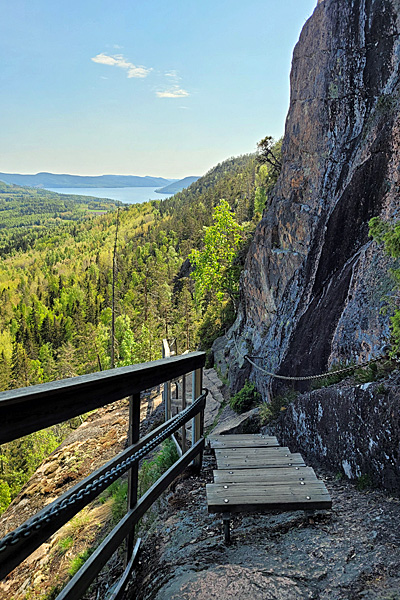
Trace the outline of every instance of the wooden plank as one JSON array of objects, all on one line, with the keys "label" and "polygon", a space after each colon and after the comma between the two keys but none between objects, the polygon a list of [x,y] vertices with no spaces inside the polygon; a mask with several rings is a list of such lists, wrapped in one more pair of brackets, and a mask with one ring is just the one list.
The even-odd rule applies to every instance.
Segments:
[{"label": "wooden plank", "polygon": [[251,435],[238,435],[216,436],[209,436],[208,438],[210,442],[210,447],[214,449],[218,448],[239,447],[262,447],[279,446],[278,439],[274,436],[263,436]]},{"label": "wooden plank", "polygon": [[218,440],[210,440],[210,447],[213,449],[235,448],[270,447],[278,447],[279,445],[278,440],[271,438],[267,439],[249,440],[234,440],[227,442],[222,442]]},{"label": "wooden plank", "polygon": [[206,487],[208,508],[209,512],[238,512],[246,510],[277,509],[285,510],[302,509],[306,510],[327,508],[331,508],[332,502],[323,482],[307,482],[305,485],[298,484],[262,485],[252,486],[237,484],[226,485],[218,484],[208,484]]},{"label": "wooden plank", "polygon": [[52,382],[0,393],[0,445],[30,433],[67,420],[86,412],[148,389],[189,372],[203,367],[205,363],[205,352],[194,352],[189,354],[110,370]]},{"label": "wooden plank", "polygon": [[279,467],[302,466],[306,466],[301,455],[297,453],[287,456],[278,456],[270,457],[261,455],[242,459],[231,458],[227,459],[225,458],[217,459],[217,465],[218,469],[229,469],[229,470],[242,468],[246,469],[253,468],[268,468]]},{"label": "wooden plank", "polygon": [[265,469],[261,468],[257,469],[236,469],[232,471],[224,470],[213,470],[214,483],[228,484],[226,483],[243,483],[250,482],[255,485],[262,484],[275,484],[288,481],[313,481],[317,480],[314,470],[310,467],[289,467],[281,468],[280,467]]},{"label": "wooden plank", "polygon": [[207,497],[240,499],[244,504],[247,497],[251,501],[257,498],[270,498],[274,499],[287,496],[300,496],[305,498],[311,494],[315,493],[319,495],[329,495],[323,482],[316,480],[317,481],[302,482],[298,481],[294,482],[280,483],[276,485],[260,484],[254,487],[245,483],[219,484],[213,483],[207,485]]},{"label": "wooden plank", "polygon": [[211,439],[220,440],[244,439],[264,439],[268,437],[273,437],[271,436],[267,436],[260,434],[215,434],[211,433],[208,437]]},{"label": "wooden plank", "polygon": [[291,454],[289,448],[285,447],[267,447],[258,448],[233,448],[215,449],[215,456],[219,458],[247,458],[260,455],[269,457],[278,456],[288,457]]}]

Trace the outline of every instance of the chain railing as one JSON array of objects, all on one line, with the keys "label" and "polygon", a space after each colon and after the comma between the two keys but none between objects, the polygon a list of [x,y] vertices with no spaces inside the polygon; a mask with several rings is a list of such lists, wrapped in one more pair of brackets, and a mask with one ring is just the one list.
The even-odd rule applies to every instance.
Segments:
[{"label": "chain railing", "polygon": [[318,374],[302,376],[293,376],[276,374],[258,365],[253,361],[257,359],[265,360],[265,357],[257,356],[249,356],[248,354],[244,354],[239,350],[235,336],[233,339],[237,353],[243,360],[245,360],[260,372],[272,378],[287,381],[310,381],[319,379],[323,379],[330,376],[353,372],[359,369],[369,366],[370,364],[378,362],[387,358],[388,349],[386,346],[382,349],[383,353],[382,355],[357,364],[325,372]]}]

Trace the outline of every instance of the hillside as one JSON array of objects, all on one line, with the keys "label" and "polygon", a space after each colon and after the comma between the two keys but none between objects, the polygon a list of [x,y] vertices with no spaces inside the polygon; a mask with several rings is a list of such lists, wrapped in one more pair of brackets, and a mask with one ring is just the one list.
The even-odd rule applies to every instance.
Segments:
[{"label": "hillside", "polygon": [[200,178],[197,176],[189,176],[170,184],[164,187],[154,190],[158,193],[163,194],[174,194],[179,192],[188,187]]},{"label": "hillside", "polygon": [[64,174],[55,174],[43,172],[31,175],[25,174],[18,174],[0,173],[0,181],[10,184],[14,184],[22,186],[61,188],[91,188],[102,187],[100,188],[137,187],[149,187],[164,186],[176,180],[159,177],[144,176],[146,177],[134,176],[106,175],[98,176],[83,176]]},{"label": "hillside", "polygon": [[[163,201],[153,201],[138,205],[126,205],[102,215],[53,226],[51,213],[43,213],[43,227],[23,225],[29,200],[43,198],[43,211],[50,201],[67,200],[52,193],[13,187],[15,194],[11,202],[20,221],[17,233],[8,235],[1,251],[0,276],[0,391],[42,383],[106,369],[111,367],[111,346],[113,271],[115,276],[115,332],[114,343],[115,367],[157,359],[161,356],[161,341],[165,336],[177,340],[179,352],[196,349],[200,341],[206,349],[232,320],[232,303],[227,296],[222,303],[209,293],[205,299],[195,291],[188,264],[188,253],[203,246],[204,228],[212,224],[214,207],[224,198],[230,203],[234,215],[250,235],[260,214],[255,209],[257,190],[267,181],[264,168],[252,156],[229,160],[216,167],[183,192]],[[28,447],[39,448],[42,441],[29,437],[3,447],[2,454],[6,459],[0,479],[0,505],[4,509],[43,458],[41,452],[31,452],[32,460],[28,469],[21,458]],[[46,433],[46,448],[55,448],[60,441],[59,430]],[[243,251],[237,258],[235,273],[239,276],[244,256]],[[113,248],[116,247],[116,262],[113,270]]]},{"label": "hillside", "polygon": [[8,185],[0,182],[0,255],[4,255],[13,250],[25,250],[32,245],[33,241],[43,233],[60,225],[85,220],[116,209],[121,203],[115,200],[101,199],[95,197],[74,195],[61,195],[50,191],[14,185]]}]

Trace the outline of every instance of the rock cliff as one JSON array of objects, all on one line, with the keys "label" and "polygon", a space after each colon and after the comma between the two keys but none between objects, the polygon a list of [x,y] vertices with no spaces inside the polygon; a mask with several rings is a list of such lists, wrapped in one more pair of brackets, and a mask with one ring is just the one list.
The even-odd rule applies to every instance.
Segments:
[{"label": "rock cliff", "polygon": [[237,320],[228,335],[229,375],[233,389],[240,387],[245,377],[251,376],[265,394],[267,382],[264,375],[250,367],[239,354],[247,353],[263,357],[262,365],[271,371],[292,375],[306,375],[323,371],[335,362],[358,361],[377,356],[389,336],[389,316],[379,313],[392,284],[388,275],[390,261],[368,236],[368,220],[374,216],[395,217],[399,211],[400,129],[399,63],[400,59],[400,0],[319,0],[314,12],[305,25],[293,55],[291,78],[291,97],[284,138],[282,172],[257,229],[249,251],[241,284],[241,303]]}]

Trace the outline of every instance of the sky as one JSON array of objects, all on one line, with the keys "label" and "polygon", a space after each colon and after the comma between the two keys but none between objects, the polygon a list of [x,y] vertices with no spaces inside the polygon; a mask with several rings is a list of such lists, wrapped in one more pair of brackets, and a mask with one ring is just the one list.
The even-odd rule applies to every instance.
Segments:
[{"label": "sky", "polygon": [[3,3],[0,26],[0,173],[34,173],[43,171],[84,175],[118,174],[180,178],[191,175],[201,175],[226,158],[255,151],[257,143],[268,134],[278,139],[283,133],[289,102],[289,78],[292,52],[304,24],[316,6],[316,0],[85,0],[15,0]]}]

